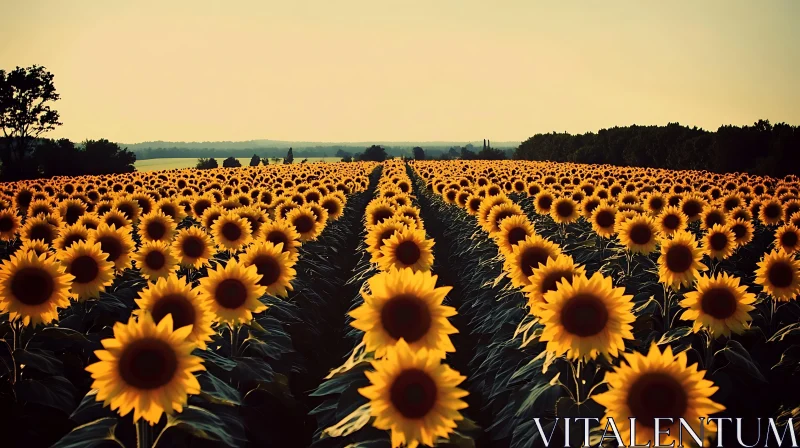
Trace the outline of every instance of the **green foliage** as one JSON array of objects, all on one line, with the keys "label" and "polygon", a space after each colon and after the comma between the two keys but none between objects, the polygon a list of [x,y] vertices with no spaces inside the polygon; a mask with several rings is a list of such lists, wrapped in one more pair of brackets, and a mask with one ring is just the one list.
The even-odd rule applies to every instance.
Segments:
[{"label": "green foliage", "polygon": [[214,158],[200,158],[197,160],[196,169],[213,169],[219,167],[217,160]]}]

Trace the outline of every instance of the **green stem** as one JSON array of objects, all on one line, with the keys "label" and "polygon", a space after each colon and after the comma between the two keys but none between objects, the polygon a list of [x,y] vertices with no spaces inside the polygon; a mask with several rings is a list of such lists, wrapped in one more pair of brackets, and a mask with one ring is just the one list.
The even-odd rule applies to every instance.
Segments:
[{"label": "green stem", "polygon": [[231,335],[230,339],[231,349],[231,357],[237,356],[238,346],[237,348],[238,342],[238,332],[236,328],[233,324],[229,324],[229,327]]},{"label": "green stem", "polygon": [[137,436],[137,448],[152,448],[152,429],[149,423],[144,418],[140,418],[140,420],[136,422]]}]

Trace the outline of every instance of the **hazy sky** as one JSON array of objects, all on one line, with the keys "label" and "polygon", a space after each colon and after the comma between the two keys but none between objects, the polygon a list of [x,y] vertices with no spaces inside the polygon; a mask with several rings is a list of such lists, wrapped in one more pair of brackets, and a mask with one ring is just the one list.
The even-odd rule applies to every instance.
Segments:
[{"label": "hazy sky", "polygon": [[681,123],[715,129],[721,124],[750,124],[761,117],[800,125],[800,1],[605,1],[541,2],[533,0],[199,1],[0,0],[0,69],[39,64],[53,72],[61,100],[57,103],[64,125],[50,136],[76,139],[103,138],[126,143],[154,140],[191,141],[269,139],[315,141],[522,140],[538,132],[585,132],[616,125]]}]

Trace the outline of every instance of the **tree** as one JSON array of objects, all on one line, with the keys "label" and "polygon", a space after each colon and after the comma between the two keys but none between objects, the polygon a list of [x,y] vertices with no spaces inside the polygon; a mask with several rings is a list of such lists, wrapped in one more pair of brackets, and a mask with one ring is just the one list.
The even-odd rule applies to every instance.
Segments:
[{"label": "tree", "polygon": [[425,158],[425,152],[423,148],[419,147],[414,147],[412,150],[414,159],[419,160],[424,160]]},{"label": "tree", "polygon": [[476,159],[481,160],[502,160],[507,158],[503,150],[487,147],[478,152],[475,156]]},{"label": "tree", "polygon": [[294,159],[293,153],[293,149],[290,147],[285,158],[284,159],[283,163],[286,164],[292,164]]},{"label": "tree", "polygon": [[341,159],[341,162],[344,162],[349,163],[353,161],[353,157],[349,155],[347,155]]},{"label": "tree", "polygon": [[239,160],[234,157],[230,156],[223,161],[223,167],[227,168],[240,167],[241,167],[241,162],[240,164]]},{"label": "tree", "polygon": [[463,160],[474,160],[478,158],[475,152],[467,148],[469,147],[465,147],[461,148],[461,153],[460,158]]},{"label": "tree", "polygon": [[4,143],[0,150],[0,159],[3,164],[3,176],[8,179],[20,179],[32,174],[32,164],[26,164],[26,155],[32,147],[33,141],[44,133],[53,130],[56,126],[61,125],[59,113],[51,108],[49,103],[57,101],[60,97],[55,88],[53,81],[54,75],[40,66],[35,65],[25,68],[17,67],[9,73],[0,69],[0,125],[3,131]]},{"label": "tree", "polygon": [[386,150],[382,147],[378,145],[372,145],[364,151],[364,153],[360,156],[360,160],[365,161],[372,161],[381,162],[387,159],[387,155]]},{"label": "tree", "polygon": [[338,149],[335,154],[335,156],[343,159],[348,158],[352,159],[353,154],[349,152],[343,151],[342,149]]},{"label": "tree", "polygon": [[299,162],[302,164],[303,164],[307,163],[308,159],[306,158],[303,159]]},{"label": "tree", "polygon": [[282,160],[280,157],[275,157],[272,159],[274,164],[278,164],[282,162],[283,158]]},{"label": "tree", "polygon": [[269,163],[269,158],[267,157],[263,157],[262,156],[261,161],[263,165],[268,165]]},{"label": "tree", "polygon": [[261,164],[261,160],[259,156],[255,154],[253,154],[252,158],[251,158],[249,166],[258,166]]},{"label": "tree", "polygon": [[459,157],[461,152],[461,148],[457,147],[452,147],[448,149],[448,154],[451,159],[457,158]]},{"label": "tree", "polygon": [[216,159],[214,158],[199,158],[197,162],[196,167],[198,169],[211,169],[218,168],[218,163]]},{"label": "tree", "polygon": [[84,170],[79,174],[88,174],[97,175],[101,174],[124,173],[135,171],[135,167],[136,155],[126,148],[121,148],[117,143],[111,142],[106,139],[88,140],[82,144],[82,156],[79,160]]}]

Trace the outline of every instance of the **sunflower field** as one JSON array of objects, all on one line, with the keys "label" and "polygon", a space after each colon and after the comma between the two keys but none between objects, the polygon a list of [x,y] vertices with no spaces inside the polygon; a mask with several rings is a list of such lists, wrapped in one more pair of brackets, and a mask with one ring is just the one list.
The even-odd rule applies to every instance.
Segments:
[{"label": "sunflower field", "polygon": [[[2,446],[117,447],[229,446],[242,447],[544,447],[543,433],[554,447],[583,440],[583,425],[566,426],[563,419],[596,418],[590,437],[597,443],[609,418],[616,421],[623,440],[630,439],[629,417],[652,429],[656,418],[732,417],[747,421],[740,437],[749,444],[759,435],[756,418],[793,419],[800,432],[800,390],[796,387],[800,364],[800,182],[797,178],[526,161],[390,161],[380,162],[291,164],[197,171],[192,169],[48,179],[0,184],[0,421]],[[704,444],[716,446],[714,423],[707,423]],[[677,442],[677,420],[661,443]]]}]

